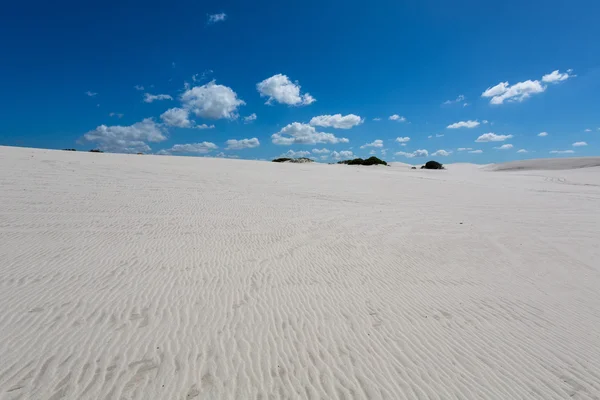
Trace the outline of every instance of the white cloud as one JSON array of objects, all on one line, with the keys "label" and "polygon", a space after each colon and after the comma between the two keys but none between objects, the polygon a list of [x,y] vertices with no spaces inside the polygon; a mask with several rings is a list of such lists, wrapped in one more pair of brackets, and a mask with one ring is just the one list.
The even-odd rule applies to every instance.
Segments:
[{"label": "white cloud", "polygon": [[323,149],[312,149],[312,152],[316,154],[329,154],[330,152],[331,151],[325,148],[321,148]]},{"label": "white cloud", "polygon": [[180,108],[171,108],[164,112],[160,117],[165,124],[169,126],[184,128],[189,128],[193,126],[194,122],[189,119],[189,114],[188,110]]},{"label": "white cloud", "polygon": [[504,150],[512,149],[513,147],[513,145],[511,144],[505,144],[498,147],[495,147],[495,149]]},{"label": "white cloud", "polygon": [[260,144],[259,140],[256,138],[252,138],[250,139],[245,139],[237,140],[233,139],[227,140],[226,145],[227,143],[227,150],[238,150],[250,148],[255,148],[259,146]]},{"label": "white cloud", "polygon": [[410,141],[410,137],[397,137],[395,140],[396,142],[401,143],[406,143]]},{"label": "white cloud", "polygon": [[460,121],[447,126],[448,129],[469,128],[474,128],[480,125],[481,124],[477,121],[467,120],[469,121]]},{"label": "white cloud", "polygon": [[479,154],[483,153],[483,151],[478,149],[478,150],[467,151],[469,152],[467,153],[475,154]]},{"label": "white cloud", "polygon": [[449,151],[445,151],[447,150],[440,149],[430,155],[435,156],[448,156],[453,152]]},{"label": "white cloud", "polygon": [[112,112],[108,114],[110,115],[108,116],[113,117],[122,118],[124,115],[125,114]]},{"label": "white cloud", "polygon": [[257,115],[254,113],[251,114],[243,118],[245,123],[251,123],[251,122],[256,120],[257,119]]},{"label": "white cloud", "polygon": [[301,94],[300,93],[301,86],[297,82],[293,82],[285,75],[279,73],[260,82],[256,86],[258,91],[262,97],[268,97],[266,104],[272,104],[273,101],[283,104],[298,106],[304,105],[308,105],[316,101],[309,93]]},{"label": "white cloud", "polygon": [[197,125],[193,126],[193,128],[200,129],[214,129],[215,127],[215,125],[200,124],[202,125]]},{"label": "white cloud", "polygon": [[490,98],[490,104],[502,104],[506,101],[513,102],[515,101],[520,102],[534,94],[541,93],[546,90],[546,86],[542,85],[538,80],[528,80],[523,82],[519,82],[511,86],[509,86],[508,82],[502,82],[488,89],[482,93],[482,97]]},{"label": "white cloud", "polygon": [[461,147],[463,148],[458,148],[457,151],[468,151],[473,149],[471,148],[467,148]]},{"label": "white cloud", "polygon": [[377,117],[372,119],[374,120],[372,121],[381,121],[381,118]]},{"label": "white cloud", "polygon": [[100,150],[114,152],[146,152],[152,150],[146,142],[160,142],[167,139],[164,130],[160,125],[155,123],[152,118],[147,118],[142,121],[129,126],[112,126],[100,125],[95,129],[84,134],[81,140],[96,143]]},{"label": "white cloud", "polygon": [[583,141],[578,141],[580,142],[575,142],[571,145],[574,147],[580,147],[589,145],[587,143]]},{"label": "white cloud", "polygon": [[513,138],[513,135],[498,135],[494,133],[485,133],[477,138],[475,142],[493,142],[504,141],[508,139]]},{"label": "white cloud", "polygon": [[211,24],[218,22],[221,22],[226,20],[227,16],[225,13],[218,13],[216,14],[208,15],[208,23]]},{"label": "white cloud", "polygon": [[236,93],[230,88],[226,86],[216,84],[214,80],[204,85],[193,87],[187,90],[182,94],[181,99],[184,108],[188,109],[199,117],[213,119],[234,119],[238,118],[238,107],[246,104],[244,101],[238,98]]},{"label": "white cloud", "polygon": [[306,157],[310,155],[310,152],[308,151],[295,151],[290,149],[285,153],[281,154],[281,157],[288,157],[292,158],[301,157]]},{"label": "white cloud", "polygon": [[482,120],[483,125],[484,124],[488,124],[489,121],[487,120]]},{"label": "white cloud", "polygon": [[547,132],[540,132],[537,136],[541,137],[545,137],[549,135],[548,134]]},{"label": "white cloud", "polygon": [[355,156],[352,151],[346,150],[348,151],[339,151],[341,152],[333,151],[331,154],[332,158],[339,160],[343,158],[346,159],[355,158]]},{"label": "white cloud", "polygon": [[424,149],[419,149],[411,153],[405,152],[396,152],[395,155],[402,156],[409,158],[420,157],[425,157],[429,155],[428,151]]},{"label": "white cloud", "polygon": [[317,126],[326,127],[330,127],[342,129],[349,129],[360,124],[365,121],[359,116],[352,114],[350,114],[343,116],[340,114],[336,114],[334,115],[324,115],[313,117],[310,121],[310,125]]},{"label": "white cloud", "polygon": [[[445,105],[449,105],[454,103],[458,103],[463,101],[465,100],[465,96],[464,95],[460,95],[454,100],[448,100],[443,103]],[[467,103],[464,104],[467,105]]]},{"label": "white cloud", "polygon": [[290,124],[289,124],[278,132],[272,135],[272,143],[279,145],[306,144],[327,143],[331,144],[342,143],[347,143],[350,141],[346,138],[339,138],[330,133],[318,132],[316,130],[313,126],[306,124],[295,122]]},{"label": "white cloud", "polygon": [[90,97],[95,97],[98,93],[93,92],[89,91],[86,91],[85,94]]},{"label": "white cloud", "polygon": [[583,131],[585,132],[591,132],[592,130],[588,128]]},{"label": "white cloud", "polygon": [[405,122],[406,120],[407,119],[403,116],[399,116],[398,114],[394,114],[389,117],[389,120],[401,122]]},{"label": "white cloud", "polygon": [[444,134],[436,134],[435,136],[436,138],[443,137],[444,137]]},{"label": "white cloud", "polygon": [[171,96],[167,94],[163,94],[153,95],[149,93],[145,93],[144,96],[144,102],[149,103],[151,103],[156,100],[173,100],[172,96]]},{"label": "white cloud", "polygon": [[574,77],[574,75],[570,75],[572,71],[570,68],[566,73],[560,73],[559,70],[555,70],[552,72],[543,76],[541,81],[548,83],[557,83],[568,79]]},{"label": "white cloud", "polygon": [[135,85],[134,88],[139,91],[143,91],[144,90],[144,86],[140,85]]},{"label": "white cloud", "polygon": [[521,149],[516,152],[518,153],[527,153],[529,152],[525,149]]},{"label": "white cloud", "polygon": [[572,154],[575,152],[572,150],[554,150],[550,151],[550,154]]},{"label": "white cloud", "polygon": [[217,145],[211,142],[200,142],[202,143],[182,144],[178,144],[174,145],[171,149],[162,150],[162,154],[181,153],[190,153],[205,154],[217,149],[219,149]]},{"label": "white cloud", "polygon": [[370,143],[367,143],[359,148],[363,149],[369,147],[383,148],[383,140],[377,139]]}]

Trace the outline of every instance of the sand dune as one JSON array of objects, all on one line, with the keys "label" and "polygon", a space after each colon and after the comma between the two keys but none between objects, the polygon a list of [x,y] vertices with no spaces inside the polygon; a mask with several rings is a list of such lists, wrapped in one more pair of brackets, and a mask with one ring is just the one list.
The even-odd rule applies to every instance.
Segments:
[{"label": "sand dune", "polygon": [[577,158],[561,158],[539,159],[522,160],[498,164],[493,164],[486,167],[486,169],[496,171],[525,170],[564,170],[584,168],[595,167],[600,167],[600,157],[579,157]]},{"label": "sand dune", "polygon": [[0,399],[565,399],[598,399],[600,395],[600,212],[600,186],[592,168],[566,171],[492,172],[469,166],[438,171],[314,164],[282,164],[236,160],[81,153],[0,147]]}]

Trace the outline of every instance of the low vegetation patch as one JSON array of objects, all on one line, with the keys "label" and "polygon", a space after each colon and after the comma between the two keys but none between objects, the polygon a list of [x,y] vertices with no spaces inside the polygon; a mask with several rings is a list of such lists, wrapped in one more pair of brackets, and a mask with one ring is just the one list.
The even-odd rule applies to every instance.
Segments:
[{"label": "low vegetation patch", "polygon": [[288,158],[282,157],[284,158],[278,158],[271,161],[274,162],[281,162],[300,163],[311,163],[315,161],[313,160],[305,157],[295,158]]},{"label": "low vegetation patch", "polygon": [[367,159],[357,158],[356,159],[339,161],[338,164],[355,165],[387,165],[387,162],[373,156]]},{"label": "low vegetation patch", "polygon": [[428,161],[420,168],[423,169],[434,169],[438,170],[441,169],[445,169],[443,165],[440,163],[436,161]]}]

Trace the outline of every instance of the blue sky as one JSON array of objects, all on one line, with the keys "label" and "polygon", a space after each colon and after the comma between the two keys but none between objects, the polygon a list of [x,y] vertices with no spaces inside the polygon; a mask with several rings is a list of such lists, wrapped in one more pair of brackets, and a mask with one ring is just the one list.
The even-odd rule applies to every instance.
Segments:
[{"label": "blue sky", "polygon": [[443,162],[495,162],[527,158],[600,155],[600,23],[600,3],[592,1],[420,1],[340,2],[294,1],[290,2],[190,1],[159,2],[117,1],[95,2],[13,2],[4,6],[0,19],[1,55],[0,144],[49,148],[102,148],[108,151],[269,159],[285,154],[308,155],[324,162],[374,153],[384,159],[415,163],[437,158]]}]

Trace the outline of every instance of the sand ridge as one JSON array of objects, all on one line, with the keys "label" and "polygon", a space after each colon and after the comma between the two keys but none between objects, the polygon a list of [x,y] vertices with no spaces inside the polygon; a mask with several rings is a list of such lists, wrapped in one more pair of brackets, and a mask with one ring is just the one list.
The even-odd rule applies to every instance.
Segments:
[{"label": "sand ridge", "polygon": [[201,158],[96,154],[0,147],[0,399],[526,399],[600,398],[600,291],[600,248],[600,188],[594,168],[560,171],[489,172],[473,165],[437,171],[313,164],[290,164]]}]

